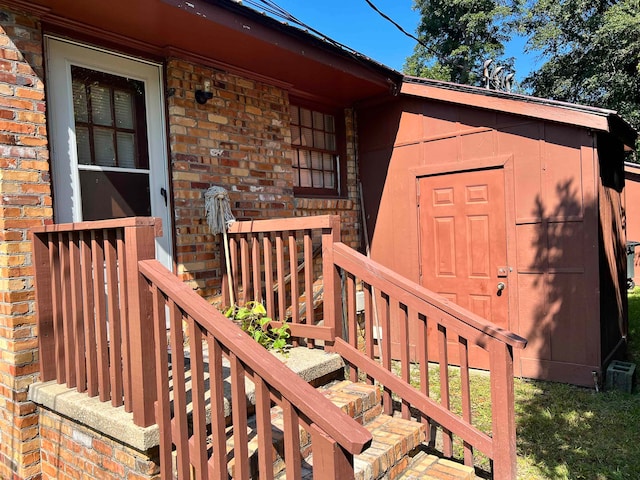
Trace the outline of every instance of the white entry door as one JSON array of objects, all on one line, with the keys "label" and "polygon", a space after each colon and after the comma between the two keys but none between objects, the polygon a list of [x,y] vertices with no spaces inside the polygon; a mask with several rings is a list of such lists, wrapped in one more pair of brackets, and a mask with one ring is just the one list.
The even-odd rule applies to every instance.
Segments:
[{"label": "white entry door", "polygon": [[62,223],[134,216],[154,216],[162,219],[164,235],[156,240],[156,256],[168,269],[172,268],[170,221],[167,193],[168,189],[167,153],[162,88],[161,65],[142,61],[87,46],[46,37],[47,97],[50,119],[54,197],[54,215],[56,222]]}]

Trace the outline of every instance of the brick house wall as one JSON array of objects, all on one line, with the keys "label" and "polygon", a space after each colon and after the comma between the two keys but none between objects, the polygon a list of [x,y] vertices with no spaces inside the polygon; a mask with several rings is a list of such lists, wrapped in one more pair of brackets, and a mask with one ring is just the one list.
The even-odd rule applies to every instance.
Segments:
[{"label": "brick house wall", "polygon": [[[360,230],[355,142],[355,125],[352,110],[345,110],[347,150],[347,198],[334,199],[316,198],[296,198],[293,194],[293,176],[288,92],[279,87],[179,59],[169,59],[167,67],[169,130],[176,237],[175,245],[178,276],[204,296],[211,298],[219,294],[221,271],[219,240],[210,234],[204,215],[204,192],[212,185],[223,186],[229,193],[232,210],[237,219],[258,219],[307,215],[340,214],[342,219],[342,240],[354,248],[360,247]],[[194,91],[202,86],[206,78],[212,81],[213,98],[202,106],[195,101]]]},{"label": "brick house wall", "polygon": [[44,97],[42,37],[39,23],[35,19],[2,8],[0,12],[0,478],[30,478],[40,473],[39,458],[38,420],[35,405],[27,400],[27,387],[36,380],[38,375],[38,346],[34,310],[33,276],[28,228],[51,221],[52,213]]}]

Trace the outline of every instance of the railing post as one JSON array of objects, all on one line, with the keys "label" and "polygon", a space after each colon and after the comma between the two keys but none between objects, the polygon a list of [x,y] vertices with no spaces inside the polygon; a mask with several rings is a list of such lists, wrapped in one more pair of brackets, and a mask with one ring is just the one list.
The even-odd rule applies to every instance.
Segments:
[{"label": "railing post", "polygon": [[336,442],[315,425],[311,424],[311,433],[313,456],[313,479],[341,480],[354,480],[354,473],[353,456],[347,452]]},{"label": "railing post", "polygon": [[513,372],[513,354],[512,347],[500,341],[492,340],[490,348],[491,393],[492,407],[492,433],[494,478],[509,480],[516,479],[516,459],[517,461],[515,414],[514,401],[515,403]]},{"label": "railing post", "polygon": [[138,261],[151,259],[155,258],[155,227],[151,225],[140,225],[136,226],[125,227],[124,231],[127,278],[127,291],[128,313],[130,330],[129,334],[131,361],[131,383],[136,387],[132,389],[133,420],[136,425],[144,427],[155,424],[154,405],[157,394],[156,389],[154,348],[156,343],[153,339],[154,326],[153,321],[152,298],[146,281],[138,269]]},{"label": "railing post", "polygon": [[322,230],[323,289],[323,314],[325,326],[333,328],[337,338],[343,338],[342,325],[342,308],[341,287],[339,271],[338,267],[334,264],[334,254],[333,247],[335,243],[340,241],[340,216],[331,216],[330,222],[331,226]]},{"label": "railing post", "polygon": [[56,378],[55,343],[53,319],[51,274],[50,270],[48,242],[46,233],[41,234],[31,233],[32,242],[36,306],[40,367],[40,380],[45,382]]}]

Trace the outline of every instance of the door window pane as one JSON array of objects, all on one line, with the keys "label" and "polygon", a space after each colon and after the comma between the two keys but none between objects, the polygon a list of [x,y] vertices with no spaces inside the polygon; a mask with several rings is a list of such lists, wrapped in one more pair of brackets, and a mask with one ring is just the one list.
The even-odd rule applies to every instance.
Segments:
[{"label": "door window pane", "polygon": [[109,89],[96,85],[90,86],[90,98],[93,123],[103,126],[112,126],[113,124],[111,101],[111,93]]},{"label": "door window pane", "polygon": [[83,220],[87,221],[134,216],[151,216],[149,189],[149,175],[145,173],[137,173],[110,171],[93,171],[81,170],[79,174],[81,191]]},{"label": "door window pane", "polygon": [[78,157],[78,164],[89,165],[91,164],[91,150],[89,134],[89,129],[86,127],[76,127],[76,138]]},{"label": "door window pane", "polygon": [[134,135],[132,134],[121,132],[117,132],[117,149],[119,162],[119,166],[125,168],[135,168],[135,144]]},{"label": "door window pane", "polygon": [[94,142],[95,164],[101,166],[116,166],[114,142],[114,132],[109,129],[105,129],[95,128],[93,132],[94,134]]},{"label": "door window pane", "polygon": [[133,102],[132,95],[128,92],[116,90],[114,94],[114,100],[116,121],[117,127],[121,128],[130,129],[134,129],[133,110]]}]

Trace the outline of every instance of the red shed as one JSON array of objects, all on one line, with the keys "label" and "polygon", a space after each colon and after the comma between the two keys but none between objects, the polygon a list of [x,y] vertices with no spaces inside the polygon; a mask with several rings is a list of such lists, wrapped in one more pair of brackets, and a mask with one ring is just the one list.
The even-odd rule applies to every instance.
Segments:
[{"label": "red shed", "polygon": [[[627,240],[640,242],[640,164],[630,163],[625,163],[625,190],[626,222]],[[640,286],[640,248],[636,248],[634,262],[634,283]]]},{"label": "red shed", "polygon": [[[627,329],[625,232],[623,222],[624,153],[633,145],[637,134],[612,111],[422,79],[406,77],[399,95],[391,101],[362,105],[358,111],[360,168],[372,257],[420,284],[528,339],[528,347],[514,358],[516,375],[592,386],[611,359],[623,353]],[[483,358],[475,357],[475,364],[482,367]]]}]

